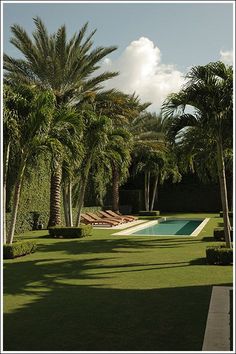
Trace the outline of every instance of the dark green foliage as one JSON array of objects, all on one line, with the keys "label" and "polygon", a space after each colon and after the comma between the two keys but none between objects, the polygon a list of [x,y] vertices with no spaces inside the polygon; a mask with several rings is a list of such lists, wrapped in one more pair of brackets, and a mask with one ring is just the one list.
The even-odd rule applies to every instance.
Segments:
[{"label": "dark green foliage", "polygon": [[79,227],[55,227],[49,228],[49,235],[53,237],[72,238],[80,238],[93,235],[92,234],[92,226],[90,225],[82,225]]},{"label": "dark green foliage", "polygon": [[[225,240],[224,229],[223,227],[218,227],[220,228],[215,228],[214,231],[214,239],[217,241],[223,241]],[[233,230],[231,227],[230,233],[231,241],[233,241]]]},{"label": "dark green foliage", "polygon": [[120,203],[120,211],[122,208],[122,206],[129,206],[130,210],[128,211],[131,213],[135,213],[139,211],[143,206],[144,201],[143,200],[143,191],[140,189],[136,189],[132,190],[121,190],[119,191]]},{"label": "dark green foliage", "polygon": [[29,240],[25,241],[18,241],[14,242],[11,244],[4,244],[3,247],[3,258],[6,259],[10,259],[22,256],[35,252],[36,248],[36,242],[34,241]]},{"label": "dark green foliage", "polygon": [[221,246],[215,246],[207,247],[206,250],[206,255],[207,263],[209,264],[228,265],[233,263],[233,249],[229,248],[227,248],[223,245],[219,245]]},{"label": "dark green foliage", "polygon": [[139,211],[139,215],[142,216],[158,216],[160,215],[160,211]]},{"label": "dark green foliage", "polygon": [[[233,218],[233,211],[229,211],[228,214],[229,217],[232,218]],[[223,211],[220,211],[220,217],[223,217]]]}]

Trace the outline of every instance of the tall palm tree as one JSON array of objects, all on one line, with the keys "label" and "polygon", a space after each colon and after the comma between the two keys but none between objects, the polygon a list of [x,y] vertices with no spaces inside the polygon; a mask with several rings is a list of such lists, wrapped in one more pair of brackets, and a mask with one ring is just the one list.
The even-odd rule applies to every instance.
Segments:
[{"label": "tall palm tree", "polygon": [[[113,129],[110,133],[108,138],[110,142],[106,148],[106,152],[103,156],[104,161],[106,161],[107,166],[110,165],[112,177],[112,207],[114,211],[119,211],[119,188],[127,176],[128,170],[131,160],[131,154],[133,146],[133,141],[132,134],[130,131],[130,127],[140,113],[146,109],[151,103],[141,103],[139,97],[134,94],[133,95],[129,95],[117,90],[113,89],[108,91],[102,91],[93,97],[92,105],[97,114],[104,114],[112,120],[112,125]],[[100,164],[100,169],[103,169],[104,165]]]},{"label": "tall palm tree", "polygon": [[17,155],[18,167],[14,185],[13,206],[9,231],[6,241],[8,243],[12,243],[14,235],[16,221],[21,189],[26,167],[30,161],[31,157],[36,155],[41,151],[45,144],[45,137],[47,137],[48,126],[53,110],[53,97],[50,92],[39,93],[35,90],[31,90],[22,86],[17,89],[17,94],[22,97],[16,102],[15,110],[17,111],[17,122],[18,130],[17,139],[13,152]]},{"label": "tall palm tree", "polygon": [[86,117],[85,131],[83,136],[84,148],[84,154],[82,162],[80,169],[80,179],[78,184],[79,188],[77,195],[78,195],[78,203],[77,201],[78,209],[76,221],[76,226],[80,225],[81,213],[84,201],[85,193],[91,167],[94,162],[94,160],[98,158],[104,149],[107,144],[109,131],[111,131],[112,127],[112,123],[111,119],[103,115],[99,117],[93,110],[89,111],[88,109],[83,113]]},{"label": "tall palm tree", "polygon": [[[170,95],[164,103],[162,111],[164,115],[173,118],[170,128],[170,134],[178,138],[178,132],[187,127],[194,127],[205,135],[210,144],[214,143],[217,168],[220,186],[222,207],[223,211],[225,240],[228,247],[231,247],[230,236],[230,223],[228,215],[228,206],[224,156],[224,144],[223,142],[225,138],[232,141],[233,107],[233,75],[232,66],[226,66],[221,61],[203,66],[199,66],[193,67],[187,75],[188,82],[185,86],[179,93]],[[191,112],[187,107],[192,106]]]},{"label": "tall palm tree", "polygon": [[3,100],[4,105],[3,112],[3,132],[4,136],[3,147],[3,243],[6,243],[7,228],[6,227],[6,195],[7,183],[10,157],[18,141],[19,135],[19,116],[18,107],[23,98],[23,97],[15,91],[12,87],[8,85],[4,85],[3,93],[4,97]]},{"label": "tall palm tree", "polygon": [[[74,34],[71,39],[67,39],[65,26],[61,26],[56,33],[50,35],[40,18],[36,17],[34,21],[36,29],[33,33],[33,39],[31,39],[25,30],[18,25],[13,25],[11,29],[13,36],[10,41],[23,55],[23,59],[16,59],[4,54],[4,68],[6,72],[5,77],[6,80],[13,83],[19,81],[26,84],[35,85],[43,89],[51,90],[55,98],[55,102],[56,108],[67,102],[78,105],[88,96],[102,88],[101,83],[117,75],[117,73],[105,72],[97,75],[93,75],[99,67],[99,61],[117,48],[113,46],[107,48],[101,47],[92,49],[93,45],[93,37],[96,31],[87,34],[88,24],[87,22],[78,33]],[[51,176],[51,200],[50,204],[55,210],[50,209],[50,218],[49,226],[58,224],[61,219],[55,219],[53,215],[60,214],[60,195],[61,173],[61,165],[57,162]],[[54,201],[57,202],[55,207]]]}]

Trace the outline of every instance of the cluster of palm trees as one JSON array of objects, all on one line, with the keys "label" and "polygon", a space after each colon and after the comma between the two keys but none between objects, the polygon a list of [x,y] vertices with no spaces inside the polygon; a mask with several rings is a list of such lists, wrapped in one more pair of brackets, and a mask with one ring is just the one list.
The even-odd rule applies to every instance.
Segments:
[{"label": "cluster of palm trees", "polygon": [[[128,95],[114,89],[108,91],[103,88],[104,82],[119,74],[115,72],[101,72],[99,64],[103,58],[116,49],[115,47],[103,47],[93,48],[93,38],[95,31],[88,33],[88,24],[84,25],[79,32],[67,40],[65,26],[60,27],[56,33],[50,35],[40,18],[34,18],[36,28],[31,37],[19,25],[13,25],[11,43],[21,51],[22,59],[16,59],[4,54],[4,209],[6,204],[6,188],[9,176],[9,166],[14,166],[14,188],[10,226],[4,225],[4,242],[13,243],[17,213],[25,171],[42,153],[50,158],[50,215],[48,227],[61,224],[61,196],[62,194],[65,222],[67,226],[73,226],[72,205],[77,204],[77,213],[75,225],[79,225],[86,189],[91,173],[101,204],[108,185],[112,185],[113,209],[119,210],[119,187],[127,177],[132,163],[135,173],[143,172],[145,185],[145,205],[147,210],[152,210],[159,185],[169,178],[176,182],[181,179],[176,155],[187,143],[191,145],[192,151],[191,160],[195,162],[200,155],[196,150],[203,139],[206,147],[215,146],[217,151],[215,155],[221,184],[223,212],[227,214],[227,206],[224,171],[224,153],[232,148],[232,139],[230,129],[232,125],[232,68],[227,68],[221,63],[193,69],[189,75],[189,83],[180,93],[170,96],[163,106],[163,117],[146,112],[150,103],[141,103],[139,97],[134,94]],[[184,112],[185,107],[190,105],[196,108],[192,114]],[[226,233],[230,226],[225,215]],[[173,139],[180,130],[183,134],[177,139]],[[203,133],[205,128],[208,138]],[[192,127],[183,130],[187,125]],[[193,136],[198,137],[195,142]],[[216,71],[221,68],[220,74]],[[214,94],[217,87],[218,93]]]}]

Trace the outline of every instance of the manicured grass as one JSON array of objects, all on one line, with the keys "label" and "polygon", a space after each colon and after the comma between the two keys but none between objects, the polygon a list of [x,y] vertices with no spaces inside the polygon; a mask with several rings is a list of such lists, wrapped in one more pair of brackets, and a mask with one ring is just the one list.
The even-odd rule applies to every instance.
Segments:
[{"label": "manicured grass", "polygon": [[[4,261],[4,350],[11,351],[158,351],[201,351],[210,298],[213,285],[232,285],[232,266],[210,266],[205,263],[205,247],[212,244],[213,228],[223,221],[214,214],[210,214],[211,219],[198,237],[181,237],[119,236],[111,235],[115,230],[94,230],[93,236],[81,239],[48,239],[46,231],[28,232],[23,238],[35,238],[38,244],[36,253],[17,259]],[[210,216],[205,214],[180,214],[189,217]]]}]

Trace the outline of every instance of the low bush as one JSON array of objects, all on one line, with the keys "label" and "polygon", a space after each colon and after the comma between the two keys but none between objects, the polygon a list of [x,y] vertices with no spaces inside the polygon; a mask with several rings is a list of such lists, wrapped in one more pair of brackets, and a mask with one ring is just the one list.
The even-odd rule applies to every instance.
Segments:
[{"label": "low bush", "polygon": [[92,234],[92,226],[90,225],[82,225],[78,227],[52,227],[48,229],[49,233],[49,235],[53,237],[70,238],[80,238],[93,235]]},{"label": "low bush", "polygon": [[14,242],[11,244],[4,244],[3,247],[3,258],[6,259],[10,259],[22,256],[35,252],[37,246],[35,241],[28,240],[26,241],[18,241]]},{"label": "low bush", "polygon": [[139,215],[142,216],[158,216],[160,215],[160,211],[139,211]]},{"label": "low bush", "polygon": [[221,245],[219,246],[215,246],[207,247],[206,250],[206,255],[207,263],[210,264],[226,265],[234,263],[233,262],[233,249],[231,248],[226,248],[226,246],[225,245]]},{"label": "low bush", "polygon": [[[214,231],[213,235],[215,240],[218,241],[224,241],[225,239],[224,232],[224,228],[222,227],[217,227],[219,228],[215,228]],[[230,233],[231,241],[233,241],[233,230],[231,227]]]},{"label": "low bush", "polygon": [[[229,217],[233,217],[233,211],[229,211],[228,214]],[[220,211],[220,217],[223,217],[223,211]]]}]

